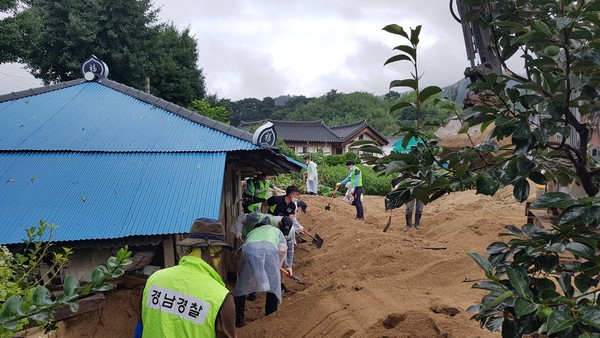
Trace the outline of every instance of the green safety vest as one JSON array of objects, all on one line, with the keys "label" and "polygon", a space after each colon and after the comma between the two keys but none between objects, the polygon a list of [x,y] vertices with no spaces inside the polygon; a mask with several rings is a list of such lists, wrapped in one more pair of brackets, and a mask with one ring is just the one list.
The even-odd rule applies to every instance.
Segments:
[{"label": "green safety vest", "polygon": [[269,242],[273,244],[275,248],[279,248],[280,230],[274,226],[264,225],[257,228],[255,228],[249,233],[245,243],[249,243],[265,241]]},{"label": "green safety vest", "polygon": [[142,307],[143,338],[165,337],[216,337],[216,321],[220,308],[229,292],[218,273],[207,263],[195,256],[184,256],[180,261],[179,265],[155,272],[148,279],[143,292]]},{"label": "green safety vest", "polygon": [[249,179],[247,180],[246,181],[246,186],[244,190],[243,189],[243,193],[249,196],[254,196],[255,190],[254,180]]},{"label": "green safety vest", "polygon": [[258,202],[256,203],[251,204],[248,206],[248,210],[251,212],[256,212],[260,213],[261,212],[262,202]]},{"label": "green safety vest", "polygon": [[[267,198],[268,190],[270,186],[270,181],[266,181],[260,180],[257,185],[256,183],[255,186],[255,195],[253,196],[260,198],[264,200]],[[257,191],[262,191],[260,192]]]},{"label": "green safety vest", "polygon": [[354,166],[350,172],[350,181],[353,187],[355,186],[356,177],[356,173],[357,169],[359,171],[359,175],[358,182],[356,185],[356,187],[362,187],[362,171],[356,166]]}]

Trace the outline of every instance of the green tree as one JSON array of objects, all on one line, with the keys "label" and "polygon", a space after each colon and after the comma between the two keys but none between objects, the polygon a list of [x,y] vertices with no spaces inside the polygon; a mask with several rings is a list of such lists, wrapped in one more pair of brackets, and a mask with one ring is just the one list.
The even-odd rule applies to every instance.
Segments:
[{"label": "green tree", "polygon": [[202,99],[206,96],[204,74],[198,66],[198,46],[188,27],[179,32],[173,24],[157,24],[159,9],[154,8],[149,0],[101,0],[91,2],[68,0],[58,2],[46,0],[27,0],[13,5],[11,9],[15,14],[0,21],[0,58],[0,62],[19,61],[27,64],[33,75],[47,84],[81,78],[80,69],[81,63],[91,55],[95,55],[109,65],[109,78],[122,83],[145,91],[149,79],[152,94],[186,107],[195,99]]},{"label": "green tree", "polygon": [[199,114],[217,121],[221,122],[225,124],[230,124],[229,119],[229,115],[225,107],[221,106],[212,106],[211,103],[205,100],[194,100],[188,108],[188,109],[193,111]]},{"label": "green tree", "polygon": [[24,10],[23,6],[26,5],[22,1],[12,0],[0,0],[0,14],[4,16],[0,21],[0,63],[11,62],[18,62],[22,61],[25,55],[24,51],[33,43],[33,39],[38,33],[40,28],[40,24],[37,16],[31,11]]},{"label": "green tree", "polygon": [[32,46],[28,48],[24,60],[30,68],[33,75],[46,83],[59,82],[81,77],[80,68],[81,62],[93,54],[103,60],[110,68],[110,77],[119,82],[142,89],[151,70],[150,53],[155,34],[151,26],[156,23],[158,10],[153,9],[150,0],[125,0],[84,2],[75,0],[56,1],[40,0],[32,2],[27,10],[37,15],[41,25],[41,29]]},{"label": "green tree", "polygon": [[[580,197],[562,192],[549,192],[533,202],[532,207],[553,209],[558,212],[550,228],[542,228],[529,223],[522,226],[507,225],[503,236],[510,236],[510,240],[491,243],[487,248],[487,255],[469,253],[486,275],[472,287],[488,291],[487,295],[468,310],[474,313],[472,318],[491,331],[502,330],[502,337],[518,337],[535,332],[554,337],[600,337],[600,306],[598,297],[600,265],[598,224],[600,219],[600,166],[590,155],[590,140],[597,126],[600,64],[600,1],[494,1],[474,0],[466,2],[471,9],[463,19],[490,31],[491,48],[497,52],[504,72],[487,71],[468,87],[477,96],[477,104],[466,109],[462,133],[468,132],[469,127],[491,128],[491,139],[456,151],[446,148],[418,129],[406,130],[407,134],[422,136],[425,141],[406,154],[393,153],[385,157],[368,159],[380,173],[393,175],[393,192],[388,195],[387,208],[395,208],[414,198],[429,202],[447,193],[470,189],[482,194],[493,195],[502,187],[513,186],[513,196],[519,201],[527,200],[531,183],[567,186],[578,183],[586,193]],[[387,62],[415,60],[418,37],[412,29],[410,36],[399,26],[393,25],[385,29],[409,40],[411,44],[395,47],[400,53]],[[506,60],[519,51],[523,52],[525,75],[521,76],[507,68]],[[417,87],[419,77],[395,81],[391,84]],[[509,139],[509,145],[499,147],[498,140]],[[362,143],[365,148],[377,151],[373,144]],[[450,109],[453,104],[441,103]]]},{"label": "green tree", "polygon": [[197,99],[202,100],[205,96],[205,78],[201,68],[197,67],[198,53],[197,41],[191,36],[189,27],[180,32],[171,24],[156,26],[156,42],[151,50],[150,61],[152,66],[149,73],[151,93],[166,100],[182,106],[187,106]]}]

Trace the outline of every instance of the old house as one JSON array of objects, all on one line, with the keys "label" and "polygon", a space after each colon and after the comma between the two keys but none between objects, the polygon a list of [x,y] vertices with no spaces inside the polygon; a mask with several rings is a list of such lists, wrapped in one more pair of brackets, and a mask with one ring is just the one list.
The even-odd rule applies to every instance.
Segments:
[{"label": "old house", "polygon": [[358,153],[358,149],[351,147],[352,143],[359,140],[374,140],[382,146],[389,144],[387,139],[381,135],[364,120],[349,124],[330,127],[325,124],[322,120],[312,121],[284,121],[267,119],[259,121],[242,121],[238,128],[245,130],[250,130],[267,122],[272,122],[279,138],[285,142],[286,146],[292,149],[297,154],[316,153],[314,152],[322,151],[324,155],[341,154],[351,151]]},{"label": "old house", "polygon": [[[0,229],[0,245],[18,246],[26,236],[26,230],[43,220],[56,225],[51,238],[60,245],[74,248],[76,253],[68,269],[80,279],[87,280],[92,267],[102,262],[118,248],[127,244],[134,252],[134,265],[170,266],[176,263],[176,243],[189,229],[195,218],[204,217],[221,220],[228,230],[240,212],[241,182],[243,177],[259,173],[275,174],[300,170],[300,165],[277,153],[275,149],[254,144],[252,134],[210,119],[146,93],[88,72],[85,78],[0,96],[0,217],[3,223]],[[233,235],[228,231],[227,240],[233,244]]]}]

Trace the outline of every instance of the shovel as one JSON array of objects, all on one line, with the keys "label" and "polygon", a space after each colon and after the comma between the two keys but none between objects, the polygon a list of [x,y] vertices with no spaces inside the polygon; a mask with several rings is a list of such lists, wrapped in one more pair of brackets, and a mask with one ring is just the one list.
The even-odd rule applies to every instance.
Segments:
[{"label": "shovel", "polygon": [[[340,186],[336,186],[336,187],[333,192],[331,197],[333,201],[333,198],[335,198],[336,193],[339,187]],[[330,203],[331,205],[331,200],[325,208],[325,210],[330,210],[331,208]]]},{"label": "shovel", "polygon": [[392,210],[394,209],[390,209],[390,215],[388,219],[387,223],[384,228],[383,231],[383,232],[387,232],[391,224],[392,215],[393,211]]},{"label": "shovel", "polygon": [[281,271],[287,276],[292,279],[296,282],[300,284],[303,284],[303,279],[302,279],[299,277],[291,275],[288,274],[287,270],[283,269],[285,268],[280,268]]},{"label": "shovel", "polygon": [[313,239],[311,244],[317,248],[321,248],[323,244],[324,241],[323,240],[318,234],[315,234],[314,236],[309,233],[305,231],[305,233]]}]

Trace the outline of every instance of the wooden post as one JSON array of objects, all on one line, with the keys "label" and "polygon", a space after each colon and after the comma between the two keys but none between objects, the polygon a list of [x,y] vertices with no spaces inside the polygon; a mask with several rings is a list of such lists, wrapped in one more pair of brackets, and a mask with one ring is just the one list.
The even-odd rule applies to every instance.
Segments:
[{"label": "wooden post", "polygon": [[163,243],[164,266],[165,268],[173,266],[176,266],[175,255],[174,241],[172,236],[170,236],[164,240]]}]

